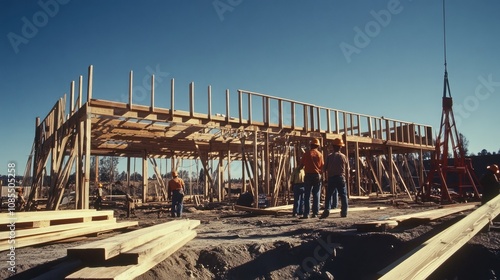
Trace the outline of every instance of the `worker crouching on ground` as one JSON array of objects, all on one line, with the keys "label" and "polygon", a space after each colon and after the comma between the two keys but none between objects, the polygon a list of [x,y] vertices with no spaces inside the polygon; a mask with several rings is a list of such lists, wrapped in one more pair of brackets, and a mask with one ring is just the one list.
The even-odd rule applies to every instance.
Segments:
[{"label": "worker crouching on ground", "polygon": [[181,217],[183,208],[183,204],[184,190],[185,185],[183,180],[182,179],[178,177],[178,173],[175,171],[172,172],[172,177],[173,177],[168,183],[168,199],[172,199],[171,214],[172,217]]},{"label": "worker crouching on ground", "polygon": [[486,172],[482,175],[480,179],[480,183],[482,188],[482,196],[481,203],[484,204],[495,197],[500,193],[500,184],[498,180],[497,175],[500,171],[498,165],[494,164],[489,166],[488,165]]},{"label": "worker crouching on ground", "polygon": [[341,138],[334,139],[332,144],[333,152],[328,155],[325,162],[324,171],[327,172],[327,186],[324,211],[320,218],[325,218],[329,216],[329,212],[331,208],[337,208],[338,202],[338,196],[340,196],[341,202],[341,217],[347,217],[348,203],[346,181],[349,169],[349,163],[347,157],[340,151],[344,144]]},{"label": "worker crouching on ground", "polygon": [[313,198],[312,211],[312,217],[314,218],[318,216],[319,212],[319,208],[321,185],[321,175],[324,163],[323,155],[318,149],[320,145],[319,139],[313,139],[310,143],[310,149],[303,154],[301,161],[301,168],[303,165],[305,171],[304,184],[305,189],[304,200],[304,211],[303,215],[300,219],[305,219],[309,218],[309,214],[311,211],[311,204],[310,200],[311,194]]}]

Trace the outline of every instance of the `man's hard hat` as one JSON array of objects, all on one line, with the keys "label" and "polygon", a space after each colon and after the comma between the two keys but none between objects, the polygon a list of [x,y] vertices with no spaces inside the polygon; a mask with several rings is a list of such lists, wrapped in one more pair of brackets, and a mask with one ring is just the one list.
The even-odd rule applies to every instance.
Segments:
[{"label": "man's hard hat", "polygon": [[333,140],[332,145],[336,146],[340,146],[340,147],[344,146],[344,143],[342,139],[338,138],[337,138]]},{"label": "man's hard hat", "polygon": [[499,173],[500,170],[499,169],[498,165],[494,164],[493,164],[489,166],[487,166],[487,169],[493,172],[494,173]]},{"label": "man's hard hat", "polygon": [[310,143],[312,145],[320,146],[320,142],[319,139],[315,138],[313,138]]},{"label": "man's hard hat", "polygon": [[100,183],[99,182],[98,187],[103,187],[102,183]]}]

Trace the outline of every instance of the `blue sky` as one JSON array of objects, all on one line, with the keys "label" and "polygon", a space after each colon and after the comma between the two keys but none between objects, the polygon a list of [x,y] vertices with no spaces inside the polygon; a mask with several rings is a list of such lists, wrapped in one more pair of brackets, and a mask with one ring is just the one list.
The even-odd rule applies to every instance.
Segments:
[{"label": "blue sky", "polygon": [[[44,118],[56,101],[69,91],[70,82],[87,73],[88,65],[94,65],[94,98],[126,102],[129,70],[134,70],[134,81],[137,86],[154,71],[157,75],[155,104],[168,108],[171,77],[176,79],[176,107],[182,109],[187,103],[188,82],[195,81],[197,95],[205,96],[207,86],[211,84],[214,98],[223,97],[227,88],[235,95],[238,88],[347,111],[431,125],[437,135],[441,116],[444,64],[443,48],[442,1],[434,0],[369,1],[353,0],[316,1],[210,0],[135,1],[125,0],[42,0],[38,1],[0,0],[0,90],[2,98],[0,116],[2,131],[0,150],[0,174],[7,174],[7,163],[12,161],[18,163],[18,173],[22,173],[33,144],[35,117]],[[500,2],[493,0],[471,1],[446,1],[447,57],[450,87],[459,131],[469,139],[469,151],[475,153],[485,149],[491,152],[500,150],[500,132],[496,115],[500,89],[500,16]],[[140,103],[149,104],[149,98],[135,98]]]}]

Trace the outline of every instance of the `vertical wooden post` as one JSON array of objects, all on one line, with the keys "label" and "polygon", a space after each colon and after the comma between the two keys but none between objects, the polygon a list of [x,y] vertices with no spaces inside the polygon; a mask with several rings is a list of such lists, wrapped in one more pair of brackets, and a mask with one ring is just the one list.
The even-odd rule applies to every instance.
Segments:
[{"label": "vertical wooden post", "polygon": [[132,109],[133,105],[133,73],[132,69],[129,73],[129,97],[128,108],[131,109]]},{"label": "vertical wooden post", "polygon": [[279,99],[278,102],[278,119],[279,117],[278,124],[279,128],[283,128],[283,106],[282,101],[283,103],[282,99]]},{"label": "vertical wooden post", "polygon": [[422,188],[425,181],[424,172],[423,152],[423,151],[421,148],[419,151],[419,183],[420,183],[419,187]]},{"label": "vertical wooden post", "polygon": [[291,126],[293,130],[296,128],[295,111],[295,105],[297,105],[293,102],[291,102]]},{"label": "vertical wooden post", "polygon": [[194,82],[192,82],[190,83],[189,92],[189,101],[190,107],[189,105],[190,111],[190,116],[193,117],[194,115]]},{"label": "vertical wooden post", "polygon": [[96,187],[96,189],[99,183],[99,156],[95,155],[97,156],[94,156],[95,164],[94,170],[95,174],[94,183],[94,187]]},{"label": "vertical wooden post", "polygon": [[255,196],[254,198],[255,208],[259,208],[258,201],[259,203],[259,199],[258,197],[259,193],[258,166],[257,162],[258,154],[257,143],[258,139],[258,135],[257,127],[254,127],[254,131],[253,152],[253,177],[255,189]]},{"label": "vertical wooden post", "polygon": [[231,176],[231,152],[229,148],[229,146],[227,151],[228,165],[228,179],[227,177],[228,185],[228,196],[230,202],[232,197],[231,191],[232,189]]},{"label": "vertical wooden post", "polygon": [[319,107],[314,107],[316,108],[317,122],[317,129],[316,129],[319,133],[321,130],[321,108]]},{"label": "vertical wooden post", "polygon": [[331,133],[332,132],[331,127],[331,111],[330,109],[326,109],[327,119],[326,118],[327,124],[327,133]]},{"label": "vertical wooden post", "polygon": [[212,102],[211,98],[212,94],[211,90],[211,86],[209,84],[208,89],[208,99],[207,97],[208,101],[208,120],[212,120],[212,105],[211,100]]},{"label": "vertical wooden post", "polygon": [[221,202],[223,197],[223,193],[224,175],[224,168],[223,163],[224,159],[224,155],[223,151],[219,151],[219,155],[218,168],[217,167],[218,173],[218,194],[217,199],[218,197],[218,202]]},{"label": "vertical wooden post", "polygon": [[91,98],[92,100],[93,82],[93,67],[94,66],[90,65],[88,71],[88,80],[87,97],[87,102],[90,102]]},{"label": "vertical wooden post", "polygon": [[143,183],[142,195],[143,203],[146,203],[148,200],[148,158],[147,151],[144,151],[143,157],[142,160],[142,170],[143,180],[142,185]]},{"label": "vertical wooden post", "polygon": [[229,124],[230,119],[230,104],[229,97],[230,99],[229,93],[230,93],[228,88],[227,90],[226,88],[226,123],[227,121]]},{"label": "vertical wooden post", "polygon": [[243,111],[242,106],[243,108],[242,101],[242,91],[240,90],[238,90],[238,103],[239,119],[239,123],[242,124],[243,115],[242,114],[242,109]]},{"label": "vertical wooden post", "polygon": [[[84,178],[83,193],[82,195],[83,199],[82,203],[82,209],[89,209],[89,205],[90,183],[90,167],[91,145],[91,122],[90,115],[87,115],[84,126],[84,145],[83,149],[85,154],[84,157],[85,157],[84,174],[83,173]],[[88,104],[87,107],[88,109]]]},{"label": "vertical wooden post", "polygon": [[70,87],[70,115],[73,115],[74,111],[74,89],[75,83],[76,82],[72,81]]},{"label": "vertical wooden post", "polygon": [[131,159],[129,155],[127,158],[127,175],[126,180],[127,188],[126,188],[131,196],[133,196],[133,193],[131,187],[130,177]]},{"label": "vertical wooden post", "polygon": [[253,124],[252,119],[252,105],[251,94],[249,93],[247,93],[248,97],[248,124]]},{"label": "vertical wooden post", "polygon": [[391,190],[391,192],[394,196],[396,193],[396,185],[394,173],[393,157],[393,153],[392,146],[388,146],[388,156],[389,174],[389,178]]},{"label": "vertical wooden post", "polygon": [[[247,191],[246,180],[246,173],[245,169],[246,165],[246,157],[243,155],[241,170],[242,174],[242,193],[245,193]],[[242,153],[244,153],[244,149],[242,147]],[[243,144],[244,146],[244,143]]]},{"label": "vertical wooden post", "polygon": [[[356,187],[358,191],[357,195],[361,196],[361,180],[360,176],[361,174],[360,169],[361,167],[360,162],[359,143],[357,140],[355,143],[355,151],[354,149],[355,157],[355,167],[354,165],[355,170],[356,182]],[[347,178],[350,178],[350,174],[351,174],[350,170],[347,170]]]},{"label": "vertical wooden post", "polygon": [[308,132],[309,130],[309,123],[308,110],[308,106],[306,105],[302,105],[303,109],[303,128],[305,132]]},{"label": "vertical wooden post", "polygon": [[174,105],[175,85],[174,79],[171,79],[171,98],[170,111],[171,119],[173,119],[174,115],[175,107]]},{"label": "vertical wooden post", "polygon": [[82,106],[82,102],[83,88],[82,90],[83,82],[83,76],[80,75],[79,78],[78,95],[79,96],[78,99],[78,106],[77,106],[79,110]]},{"label": "vertical wooden post", "polygon": [[151,78],[151,107],[150,109],[153,113],[155,110],[155,82],[154,84],[155,79],[155,75],[153,74]]},{"label": "vertical wooden post", "polygon": [[[266,132],[264,132],[265,138],[264,155],[263,159],[264,159],[263,165],[265,169],[264,173],[265,175],[265,190],[267,196],[271,193],[270,187],[271,183],[270,184],[271,164],[271,158],[270,147],[269,138],[269,134],[266,130]],[[273,178],[275,178],[275,173],[273,173]],[[272,157],[273,161],[276,158]]]}]

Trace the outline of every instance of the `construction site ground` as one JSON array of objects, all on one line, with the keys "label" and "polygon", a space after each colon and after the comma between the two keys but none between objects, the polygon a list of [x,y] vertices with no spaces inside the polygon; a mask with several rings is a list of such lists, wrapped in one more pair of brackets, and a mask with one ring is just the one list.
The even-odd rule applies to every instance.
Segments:
[{"label": "construction site ground", "polygon": [[[376,279],[380,277],[378,272],[437,233],[460,220],[472,210],[463,212],[425,223],[413,223],[403,224],[391,229],[358,230],[357,224],[383,220],[389,217],[435,209],[437,205],[432,203],[418,204],[410,201],[402,202],[388,199],[351,201],[350,207],[375,207],[369,211],[350,211],[347,218],[341,218],[339,214],[332,214],[326,219],[311,218],[299,219],[288,213],[277,215],[258,215],[234,210],[232,205],[222,203],[205,205],[201,207],[186,206],[182,219],[199,219],[202,223],[196,228],[197,236],[169,257],[136,279],[344,279]],[[493,227],[481,231],[434,272],[428,279],[500,279],[500,232]],[[55,243],[16,249],[17,273],[13,277],[7,269],[2,269],[0,279],[32,279],[57,265],[68,261],[67,249],[84,243],[117,235],[119,230],[92,236],[81,237]],[[114,206],[114,212],[119,221],[127,220],[138,221],[141,228],[173,220],[167,211],[152,211],[146,208],[137,209],[135,215],[127,219],[125,209]]]}]

